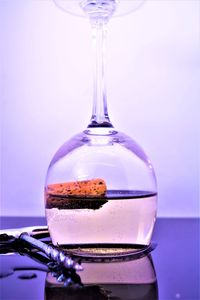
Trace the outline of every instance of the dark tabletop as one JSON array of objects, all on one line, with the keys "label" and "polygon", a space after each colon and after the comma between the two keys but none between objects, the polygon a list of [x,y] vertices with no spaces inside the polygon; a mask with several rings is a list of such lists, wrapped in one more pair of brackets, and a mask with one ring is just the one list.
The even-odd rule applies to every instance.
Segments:
[{"label": "dark tabletop", "polygon": [[[200,293],[199,289],[200,283],[199,273],[200,267],[200,246],[199,219],[181,218],[166,218],[157,220],[152,240],[157,244],[156,249],[149,255],[138,260],[108,264],[101,264],[83,263],[84,271],[79,273],[83,282],[88,287],[80,291],[67,291],[57,284],[54,284],[51,274],[46,272],[45,268],[41,265],[28,257],[17,254],[7,255],[0,255],[0,268],[2,274],[10,271],[10,275],[0,279],[0,300],[40,300],[44,299],[49,300],[79,299],[96,300],[100,299],[125,300],[154,300],[158,299],[163,300],[181,299],[194,300],[200,299]],[[45,218],[23,217],[3,217],[1,220],[1,229],[10,228],[39,225],[46,225]]]}]

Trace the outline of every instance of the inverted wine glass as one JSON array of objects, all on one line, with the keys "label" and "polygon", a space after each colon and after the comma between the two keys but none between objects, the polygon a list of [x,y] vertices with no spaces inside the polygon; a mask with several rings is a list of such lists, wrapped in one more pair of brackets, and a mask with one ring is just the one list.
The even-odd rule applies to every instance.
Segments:
[{"label": "inverted wine glass", "polygon": [[[91,23],[94,48],[94,75],[92,116],[87,127],[61,146],[52,159],[47,172],[45,186],[45,203],[47,223],[53,244],[58,246],[78,256],[97,257],[107,257],[128,255],[150,244],[156,217],[157,203],[157,193],[155,173],[151,162],[141,147],[131,138],[114,127],[110,120],[107,107],[107,100],[105,80],[105,41],[107,24],[113,15],[125,14],[126,10],[120,10],[120,4],[123,8],[123,2],[118,0],[76,0],[72,1],[54,0],[57,5],[67,11],[73,6],[72,13],[80,11],[87,16]],[[129,0],[129,5],[132,1],[132,10],[145,1],[133,0]]]}]

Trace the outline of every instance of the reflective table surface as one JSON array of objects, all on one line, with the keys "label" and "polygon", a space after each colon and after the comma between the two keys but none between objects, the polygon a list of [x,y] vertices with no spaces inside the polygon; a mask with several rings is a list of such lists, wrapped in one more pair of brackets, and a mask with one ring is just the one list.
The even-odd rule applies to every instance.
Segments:
[{"label": "reflective table surface", "polygon": [[[125,261],[120,261],[109,263],[95,263],[81,262],[84,270],[78,273],[84,285],[84,288],[67,288],[57,281],[48,270],[46,266],[30,258],[25,255],[15,254],[0,255],[0,300],[24,300],[40,300],[44,299],[48,300],[79,299],[96,300],[100,299],[125,300],[166,300],[179,299],[196,300],[200,299],[200,293],[199,289],[200,283],[199,273],[200,267],[200,246],[199,219],[175,219],[167,218],[157,220],[153,236],[153,242],[157,244],[156,248],[149,254],[138,259]],[[37,217],[3,217],[1,220],[1,229],[29,226],[35,226],[46,225],[45,219]]]}]

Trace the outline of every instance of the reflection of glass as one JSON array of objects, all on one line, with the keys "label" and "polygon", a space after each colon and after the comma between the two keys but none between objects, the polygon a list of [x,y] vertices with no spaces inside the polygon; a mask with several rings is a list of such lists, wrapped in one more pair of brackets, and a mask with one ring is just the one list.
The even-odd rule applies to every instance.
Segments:
[{"label": "reflection of glass", "polygon": [[84,283],[84,287],[80,289],[66,288],[62,284],[57,282],[53,276],[49,273],[47,275],[45,289],[46,300],[54,300],[52,299],[60,300],[70,296],[70,299],[96,299],[94,300],[103,299],[120,299],[127,300],[125,299],[138,300],[140,299],[145,300],[158,300],[158,293],[157,280],[152,260],[150,256],[146,256],[139,259],[125,262],[105,263],[92,263],[84,264],[84,272],[81,273],[82,282]]},{"label": "reflection of glass", "polygon": [[[153,168],[147,156],[138,144],[125,134],[120,132],[113,127],[108,114],[105,84],[105,70],[104,65],[106,24],[117,8],[118,0],[83,0],[78,2],[91,21],[94,46],[94,87],[92,116],[88,127],[82,132],[74,136],[59,149],[51,161],[47,174],[45,190],[46,210],[46,215],[50,234],[54,245],[59,245],[65,248],[73,245],[76,251],[89,256],[94,254],[98,256],[110,254],[117,255],[134,250],[134,245],[148,245],[150,242],[156,215],[156,182]],[[62,2],[55,0],[56,3]]]}]

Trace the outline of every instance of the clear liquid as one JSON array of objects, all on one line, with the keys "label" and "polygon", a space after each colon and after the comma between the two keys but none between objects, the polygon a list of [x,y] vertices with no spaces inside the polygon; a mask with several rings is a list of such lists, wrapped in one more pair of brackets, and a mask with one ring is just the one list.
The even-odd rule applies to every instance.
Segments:
[{"label": "clear liquid", "polygon": [[[91,253],[97,251],[100,255],[112,253],[116,251],[119,253],[123,251],[123,245],[130,244],[148,245],[150,242],[155,221],[156,213],[156,193],[137,191],[109,191],[106,197],[100,199],[74,198],[70,199],[66,198],[66,205],[64,198],[57,197],[46,206],[46,216],[50,234],[54,245],[77,245],[82,252]],[[87,244],[91,245],[88,249],[81,249],[81,244]],[[98,244],[100,247],[92,249],[92,245]],[[103,247],[103,244],[109,244],[110,247]],[[119,245],[118,250],[112,245]]]}]

